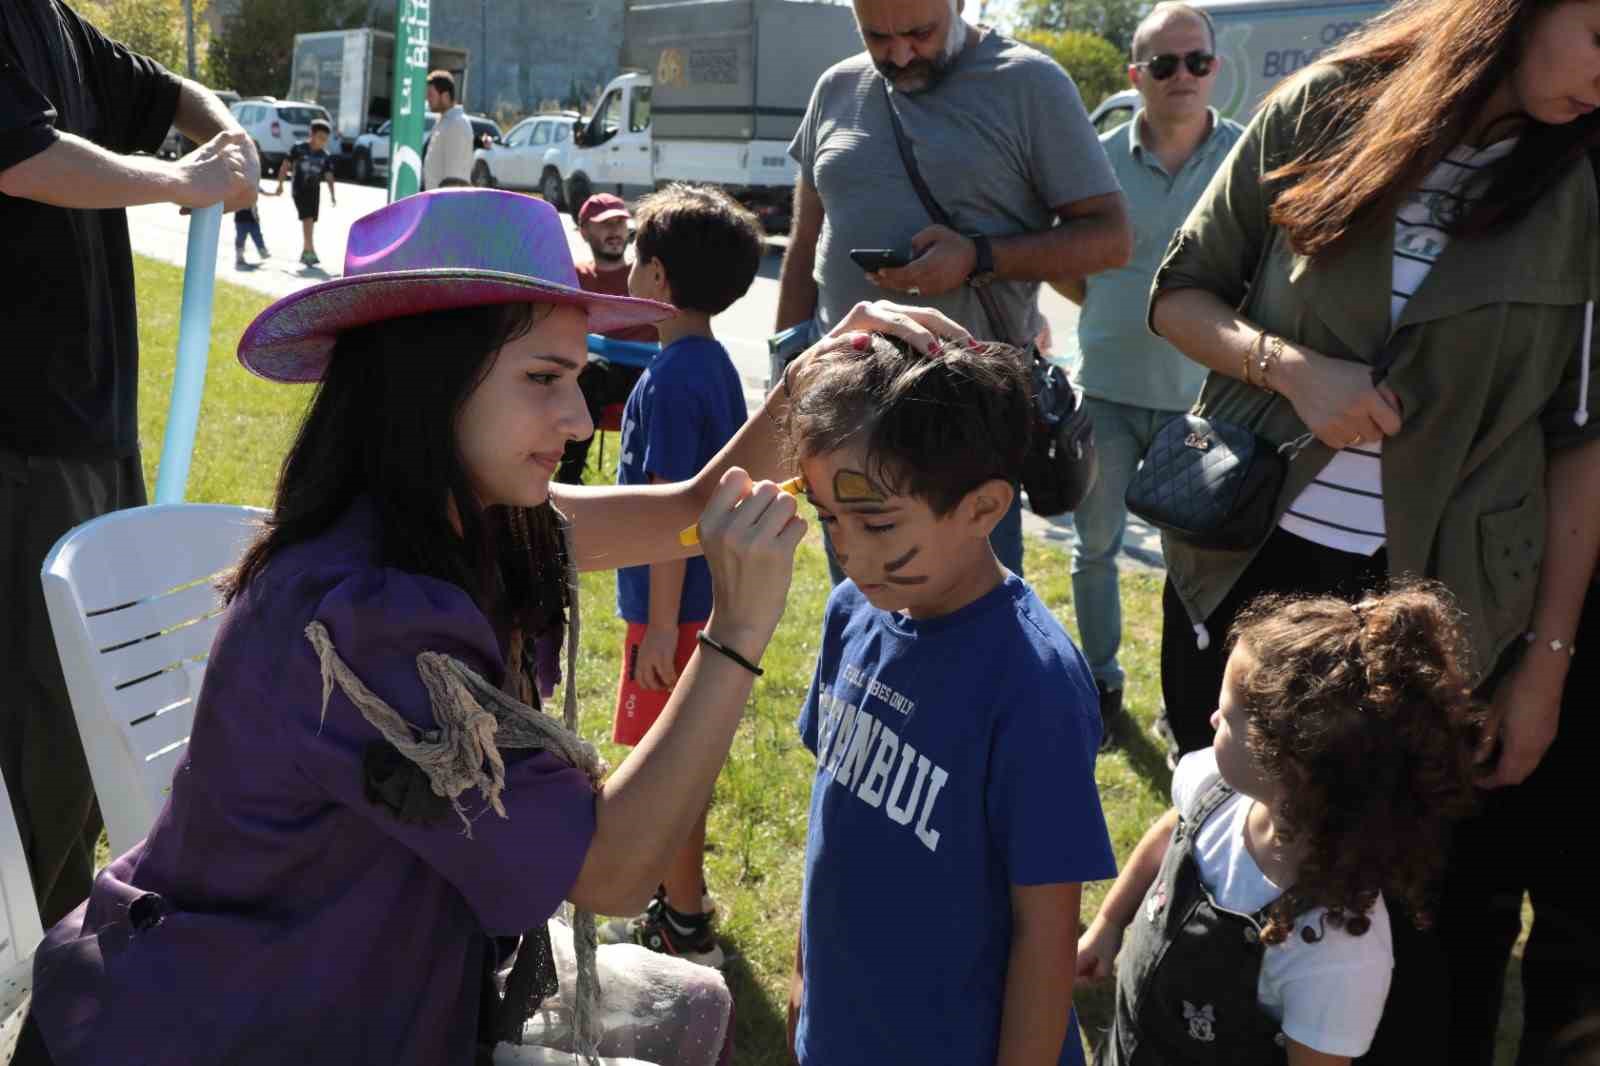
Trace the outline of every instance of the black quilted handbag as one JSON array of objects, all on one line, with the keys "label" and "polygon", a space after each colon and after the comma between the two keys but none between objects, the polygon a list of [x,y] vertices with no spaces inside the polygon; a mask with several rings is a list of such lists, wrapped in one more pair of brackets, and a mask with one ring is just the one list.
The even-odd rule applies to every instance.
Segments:
[{"label": "black quilted handbag", "polygon": [[1306,438],[1277,447],[1240,425],[1185,414],[1172,419],[1159,430],[1126,492],[1127,510],[1185,543],[1202,548],[1240,550],[1255,547],[1270,533],[1275,505],[1287,472],[1286,453],[1296,451]]}]

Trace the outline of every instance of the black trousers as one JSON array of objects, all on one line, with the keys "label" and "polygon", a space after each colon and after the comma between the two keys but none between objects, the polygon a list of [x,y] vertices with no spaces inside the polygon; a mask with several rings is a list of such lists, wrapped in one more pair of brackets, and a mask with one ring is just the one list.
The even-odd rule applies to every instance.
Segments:
[{"label": "black trousers", "polygon": [[0,603],[5,605],[4,623],[0,625],[0,762],[19,827],[44,925],[48,929],[88,896],[94,869],[94,853],[102,823],[46,611],[40,578],[41,564],[60,536],[78,524],[110,511],[144,504],[146,497],[138,455],[96,461],[20,455],[0,448]]},{"label": "black trousers", "polygon": [[[1491,1066],[1508,962],[1520,930],[1523,893],[1530,895],[1535,917],[1521,967],[1525,1017],[1518,1066],[1550,1064],[1560,1032],[1600,1008],[1600,911],[1573,826],[1585,826],[1592,793],[1588,782],[1600,727],[1600,592],[1591,591],[1575,640],[1579,652],[1568,676],[1558,737],[1534,774],[1520,786],[1484,794],[1481,812],[1458,827],[1444,877],[1433,928],[1421,933],[1404,909],[1389,902],[1396,963],[1388,1004],[1371,1052],[1360,1061],[1367,1066],[1437,1062],[1460,1066]],[[1228,629],[1241,608],[1263,592],[1331,593],[1350,597],[1381,584],[1387,569],[1383,551],[1369,559],[1334,551],[1278,530],[1221,606],[1206,621],[1211,647],[1199,650],[1193,627],[1169,580],[1164,593],[1162,684],[1169,723],[1184,753],[1211,745],[1210,715],[1217,705],[1225,664]]]}]

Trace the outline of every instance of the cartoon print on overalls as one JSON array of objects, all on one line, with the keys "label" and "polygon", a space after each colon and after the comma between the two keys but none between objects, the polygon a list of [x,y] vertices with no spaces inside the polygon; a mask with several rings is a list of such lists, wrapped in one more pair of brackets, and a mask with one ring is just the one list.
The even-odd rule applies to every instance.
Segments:
[{"label": "cartoon print on overalls", "polygon": [[1165,883],[1158,882],[1147,897],[1145,909],[1147,920],[1153,924],[1158,922],[1167,901],[1167,893]]},{"label": "cartoon print on overalls", "polygon": [[1220,907],[1201,881],[1194,855],[1194,836],[1210,817],[1236,793],[1219,780],[1183,810],[1157,877],[1148,890],[1142,911],[1145,920],[1130,923],[1116,969],[1117,995],[1112,1029],[1096,1050],[1095,1066],[1283,1066],[1287,1059],[1280,1027],[1259,1005],[1259,978],[1264,949],[1260,934],[1265,914],[1243,914]]},{"label": "cartoon print on overalls", "polygon": [[1183,1001],[1184,1016],[1189,1025],[1189,1034],[1193,1039],[1208,1043],[1215,1041],[1213,1024],[1215,1020],[1214,1007],[1209,1003],[1197,1010],[1191,1002]]}]

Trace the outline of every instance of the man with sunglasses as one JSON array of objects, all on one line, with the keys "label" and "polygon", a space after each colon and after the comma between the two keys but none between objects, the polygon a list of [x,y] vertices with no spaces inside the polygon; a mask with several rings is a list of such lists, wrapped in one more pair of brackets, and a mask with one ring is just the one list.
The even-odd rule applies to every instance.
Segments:
[{"label": "man with sunglasses", "polygon": [[1170,240],[1243,130],[1209,107],[1220,59],[1216,56],[1214,30],[1205,12],[1183,3],[1159,3],[1135,30],[1129,74],[1143,105],[1129,123],[1099,138],[1126,196],[1135,234],[1135,253],[1127,266],[1053,283],[1058,290],[1083,307],[1079,318],[1080,380],[1094,425],[1099,456],[1098,480],[1073,516],[1077,537],[1072,566],[1074,601],[1084,650],[1100,691],[1104,745],[1110,744],[1122,716],[1123,671],[1120,665],[1121,613],[1117,565],[1126,521],[1125,495],[1129,480],[1160,425],[1192,405],[1207,371],[1148,330],[1144,316],[1152,280]]}]

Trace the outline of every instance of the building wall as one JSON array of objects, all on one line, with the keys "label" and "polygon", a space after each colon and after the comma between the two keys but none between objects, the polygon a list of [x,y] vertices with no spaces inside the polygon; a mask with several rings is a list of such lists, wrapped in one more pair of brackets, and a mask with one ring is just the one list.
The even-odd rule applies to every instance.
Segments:
[{"label": "building wall", "polygon": [[624,0],[433,0],[431,11],[433,42],[466,48],[470,52],[468,84],[463,103],[474,113],[531,112],[543,105],[569,101],[575,90],[587,99],[618,73],[622,41]]}]

